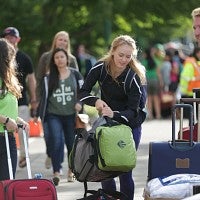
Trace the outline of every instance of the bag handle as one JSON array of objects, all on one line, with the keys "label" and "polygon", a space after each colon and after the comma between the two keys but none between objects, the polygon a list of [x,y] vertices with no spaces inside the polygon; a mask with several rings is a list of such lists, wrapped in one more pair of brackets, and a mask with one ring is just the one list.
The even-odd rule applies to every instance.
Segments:
[{"label": "bag handle", "polygon": [[120,125],[120,123],[114,120],[107,116],[103,116],[106,121],[106,125],[105,123],[104,126],[111,126]]}]

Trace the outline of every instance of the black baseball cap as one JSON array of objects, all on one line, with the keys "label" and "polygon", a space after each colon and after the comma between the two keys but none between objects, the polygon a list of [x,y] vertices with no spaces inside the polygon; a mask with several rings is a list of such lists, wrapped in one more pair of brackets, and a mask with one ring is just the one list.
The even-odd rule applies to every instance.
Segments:
[{"label": "black baseball cap", "polygon": [[4,30],[1,36],[4,37],[8,35],[14,36],[18,38],[20,37],[19,32],[15,27],[8,27],[5,29]]}]

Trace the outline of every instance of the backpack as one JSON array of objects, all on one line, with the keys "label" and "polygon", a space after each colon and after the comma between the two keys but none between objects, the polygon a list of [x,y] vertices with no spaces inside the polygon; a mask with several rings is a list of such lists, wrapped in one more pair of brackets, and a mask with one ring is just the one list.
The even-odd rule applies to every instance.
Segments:
[{"label": "backpack", "polygon": [[[123,173],[131,170],[135,167],[136,163],[136,155],[135,144],[133,138],[131,129],[127,126],[122,124],[112,124],[101,117],[94,123],[92,129],[88,131],[85,129],[76,129],[76,135],[74,143],[69,159],[69,165],[77,180],[81,182],[100,182],[109,178],[113,178],[118,176]],[[112,146],[115,148],[115,152],[109,147]],[[111,160],[111,163],[107,162],[107,160]],[[113,151],[108,151],[110,149]],[[123,132],[121,133],[122,128]],[[121,156],[120,158],[117,156]],[[123,155],[123,159],[121,158]],[[121,152],[122,153],[116,153]]]},{"label": "backpack", "polygon": [[106,119],[107,123],[100,126],[96,128],[95,135],[96,148],[97,152],[98,162],[97,164],[99,169],[103,170],[104,171],[112,171],[127,172],[133,169],[136,165],[136,152],[135,145],[131,128],[129,126],[122,124],[119,123],[110,119],[110,118],[106,117]]},{"label": "backpack", "polygon": [[[145,120],[147,115],[146,110],[147,91],[147,87],[146,85],[142,85],[140,86],[141,94],[141,98],[139,106],[139,109],[137,117],[133,118],[135,119],[131,121],[132,128],[133,126],[134,128],[140,126]],[[136,73],[130,68],[129,67],[124,83],[124,91],[127,95],[130,90],[133,82],[134,77]],[[98,81],[99,81],[100,88],[101,87],[105,79],[106,79],[107,73],[105,66],[105,65],[106,64],[102,65],[100,76]]]}]

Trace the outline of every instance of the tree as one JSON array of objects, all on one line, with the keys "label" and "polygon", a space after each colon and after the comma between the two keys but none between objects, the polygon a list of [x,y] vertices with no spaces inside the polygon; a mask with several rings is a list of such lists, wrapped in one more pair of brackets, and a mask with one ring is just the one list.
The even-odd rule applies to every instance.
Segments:
[{"label": "tree", "polygon": [[188,33],[192,31],[191,24],[191,12],[194,8],[199,6],[198,0],[167,0],[169,1],[151,0],[98,0],[94,1],[86,0],[56,0],[8,0],[1,3],[0,11],[1,13],[1,21],[0,28],[2,31],[5,27],[14,26],[19,29],[22,39],[20,46],[25,51],[31,55],[36,65],[41,53],[49,49],[55,33],[61,30],[65,30],[69,32],[73,51],[75,51],[75,46],[80,43],[85,44],[88,49],[97,57],[101,56],[107,49],[115,36],[121,34],[128,34],[134,37],[138,42],[138,44],[141,48],[157,42],[164,43],[174,39],[184,38]]}]

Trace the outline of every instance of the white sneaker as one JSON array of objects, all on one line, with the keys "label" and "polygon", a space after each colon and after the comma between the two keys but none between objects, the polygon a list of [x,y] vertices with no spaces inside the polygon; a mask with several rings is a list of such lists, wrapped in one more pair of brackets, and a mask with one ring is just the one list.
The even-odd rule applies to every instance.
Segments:
[{"label": "white sneaker", "polygon": [[69,168],[68,170],[68,174],[67,178],[68,182],[74,182],[75,181],[75,177],[71,170]]},{"label": "white sneaker", "polygon": [[65,175],[63,173],[63,171],[61,167],[60,169],[59,173],[60,171],[60,176],[61,176]]},{"label": "white sneaker", "polygon": [[50,169],[52,165],[51,158],[47,156],[46,160],[45,161],[45,165],[46,169]]}]

